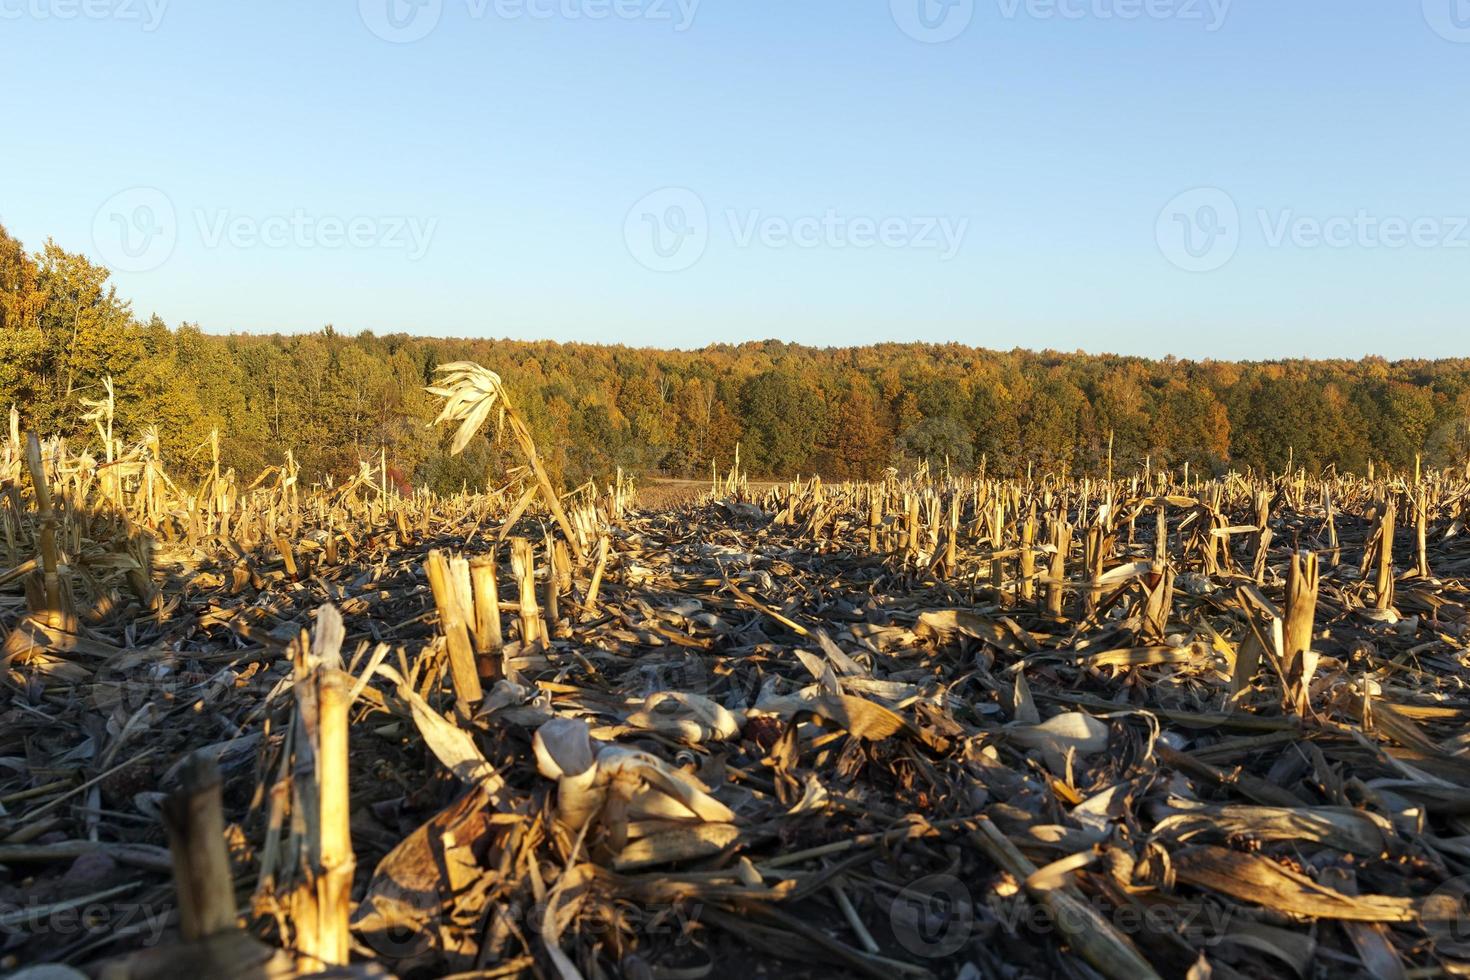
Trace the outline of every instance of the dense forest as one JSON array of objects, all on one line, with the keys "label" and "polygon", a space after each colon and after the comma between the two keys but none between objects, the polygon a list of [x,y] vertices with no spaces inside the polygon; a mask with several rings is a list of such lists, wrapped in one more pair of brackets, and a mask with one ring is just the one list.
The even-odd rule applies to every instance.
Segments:
[{"label": "dense forest", "polygon": [[310,335],[208,335],[193,325],[140,319],[109,283],[109,271],[50,242],[32,254],[0,227],[0,411],[16,403],[28,428],[95,440],[79,400],[100,397],[104,377],[115,381],[119,435],[131,441],[155,425],[170,469],[186,473],[207,467],[209,433],[220,430],[223,462],[248,476],[292,451],[308,480],[356,472],[358,460],[384,452],[404,484],[448,489],[494,481],[512,461],[490,434],[453,459],[445,452],[449,432],[427,428],[435,400],[423,391],[437,363],[469,358],[501,373],[552,468],[569,481],[606,477],[616,467],[643,474],[707,475],[712,459],[727,468],[739,443],[743,465],[756,475],[863,477],[922,459],[1005,474],[1034,466],[1094,473],[1106,465],[1110,434],[1117,466],[1191,464],[1199,472],[1300,467],[1363,472],[1370,462],[1406,468],[1421,453],[1428,466],[1463,466],[1470,451],[1470,359],[1390,362],[1382,359],[1237,363],[912,344],[820,349],[770,341],[683,351],[503,340],[440,340],[405,335],[341,334],[329,326]]}]

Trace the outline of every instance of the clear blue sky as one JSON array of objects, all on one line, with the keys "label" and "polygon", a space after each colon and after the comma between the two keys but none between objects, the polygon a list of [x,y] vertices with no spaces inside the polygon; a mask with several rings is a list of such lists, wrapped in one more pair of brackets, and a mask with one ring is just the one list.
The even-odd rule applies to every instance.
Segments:
[{"label": "clear blue sky", "polygon": [[1260,0],[1064,0],[701,0],[650,0],[0,0],[0,83],[7,94],[0,148],[0,222],[34,249],[47,238],[109,262],[136,311],[219,331],[377,330],[683,346],[771,337],[827,346],[899,339],[1218,357],[1465,355],[1470,252],[1470,1],[1458,0]]}]

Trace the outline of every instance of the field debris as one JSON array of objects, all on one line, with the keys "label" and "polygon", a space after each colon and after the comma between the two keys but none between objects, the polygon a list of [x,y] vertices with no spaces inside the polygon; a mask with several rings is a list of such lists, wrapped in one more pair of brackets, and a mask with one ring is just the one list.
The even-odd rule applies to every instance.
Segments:
[{"label": "field debris", "polygon": [[628,480],[563,492],[553,484],[492,372],[464,363],[446,369],[444,420],[476,428],[500,412],[526,463],[500,491],[472,496],[401,495],[373,462],[340,486],[301,487],[288,462],[248,485],[217,471],[194,489],[170,481],[153,439],[97,455],[12,430],[0,453],[0,631],[4,749],[0,751],[0,965],[66,964],[93,976],[589,977],[869,976],[886,978],[1432,976],[1470,971],[1470,663],[1470,474],[1211,476],[1146,469],[1118,480],[893,472],[876,484],[801,480],[754,490],[736,468],[695,499],[642,510]]}]

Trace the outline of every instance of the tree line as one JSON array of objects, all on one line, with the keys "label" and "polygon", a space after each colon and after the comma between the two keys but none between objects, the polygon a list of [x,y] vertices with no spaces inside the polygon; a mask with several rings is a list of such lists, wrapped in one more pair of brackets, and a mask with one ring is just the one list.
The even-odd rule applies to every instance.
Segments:
[{"label": "tree line", "polygon": [[624,471],[698,477],[729,466],[739,444],[742,464],[754,475],[865,478],[920,461],[995,474],[1067,468],[1073,473],[1102,472],[1110,454],[1121,472],[1150,459],[1154,466],[1273,471],[1292,466],[1362,473],[1372,463],[1407,469],[1420,454],[1427,466],[1464,466],[1470,451],[1470,359],[1402,360],[1196,361],[910,343],[827,349],[770,341],[684,351],[502,339],[444,339],[324,330],[306,335],[207,334],[194,325],[140,319],[110,283],[108,270],[49,241],[32,254],[0,226],[0,410],[16,403],[28,428],[90,439],[79,399],[99,397],[104,377],[115,380],[118,431],[131,440],[156,425],[170,471],[204,472],[211,429],[220,431],[222,463],[246,477],[292,453],[310,482],[357,472],[357,460],[386,454],[395,480],[442,491],[495,482],[514,461],[490,433],[457,458],[447,455],[447,431],[427,428],[435,403],[423,390],[438,363],[472,359],[500,373],[553,471],[572,484]]}]

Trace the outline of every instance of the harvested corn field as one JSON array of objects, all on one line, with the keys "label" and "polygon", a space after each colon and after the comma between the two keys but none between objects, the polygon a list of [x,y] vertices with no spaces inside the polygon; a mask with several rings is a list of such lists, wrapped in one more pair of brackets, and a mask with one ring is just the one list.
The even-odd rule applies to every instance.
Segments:
[{"label": "harvested corn field", "polygon": [[1464,473],[1207,477],[1148,469],[1110,480],[893,472],[874,484],[803,481],[753,490],[737,470],[657,510],[642,506],[630,482],[556,488],[494,374],[464,363],[446,371],[441,418],[471,434],[497,415],[525,464],[499,492],[453,497],[399,493],[374,461],[341,486],[301,487],[289,463],[246,485],[216,471],[193,489],[169,479],[152,440],[97,455],[12,428],[0,459],[4,684],[0,764],[0,911],[7,967],[53,961],[97,976],[628,977],[873,976],[882,978],[1437,976],[1470,969],[1470,763],[1467,759],[1470,481]]}]

